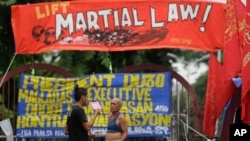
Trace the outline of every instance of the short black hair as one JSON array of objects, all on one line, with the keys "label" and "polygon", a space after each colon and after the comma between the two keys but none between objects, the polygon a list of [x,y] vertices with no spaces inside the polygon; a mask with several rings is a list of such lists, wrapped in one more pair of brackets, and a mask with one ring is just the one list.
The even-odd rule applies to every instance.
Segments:
[{"label": "short black hair", "polygon": [[74,91],[75,95],[74,93],[75,101],[79,101],[82,95],[87,96],[87,89],[79,87],[77,84],[74,89]]}]

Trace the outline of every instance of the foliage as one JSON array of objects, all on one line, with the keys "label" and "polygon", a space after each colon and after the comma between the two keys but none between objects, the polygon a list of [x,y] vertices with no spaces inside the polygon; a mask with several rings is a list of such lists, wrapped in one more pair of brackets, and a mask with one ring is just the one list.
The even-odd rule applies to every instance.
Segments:
[{"label": "foliage", "polygon": [[0,121],[7,118],[13,118],[15,113],[11,110],[5,107],[3,103],[2,105],[3,101],[1,95],[3,94],[0,94],[0,109],[1,113],[5,113],[2,115],[0,113]]},{"label": "foliage", "polygon": [[136,51],[116,52],[99,52],[89,51],[85,52],[75,51],[63,51],[59,53],[58,52],[59,61],[55,63],[56,65],[63,66],[76,75],[81,75],[85,74],[98,73],[102,72],[103,73],[109,73],[109,68],[111,63],[112,65],[113,72],[116,72],[122,68],[131,65],[143,63],[152,63],[159,64],[167,66],[170,66],[170,64],[167,57],[165,57],[165,54],[171,50],[167,49],[161,49],[159,50],[153,50],[155,51],[149,50]]},{"label": "foliage", "polygon": [[[0,11],[1,15],[0,20],[0,55],[2,59],[0,59],[0,63],[1,65],[0,69],[0,74],[2,74],[4,70],[3,69],[3,68],[7,68],[9,62],[10,62],[12,55],[13,57],[14,51],[14,39],[12,34],[10,18],[10,6],[2,5],[0,5]],[[3,57],[4,55],[4,59]]]},{"label": "foliage", "polygon": [[197,95],[198,99],[200,105],[203,105],[205,101],[204,100],[206,92],[207,78],[207,72],[203,74],[202,74],[192,86],[194,89]]},{"label": "foliage", "polygon": [[4,1],[0,1],[0,5],[10,5],[16,2],[16,0],[8,0]]},{"label": "foliage", "polygon": [[209,53],[207,52],[200,52],[189,50],[184,50],[182,48],[178,54],[178,56],[181,56],[182,57],[184,61],[183,62],[185,65],[186,67],[189,63],[190,65],[190,62],[195,63],[197,65],[201,64],[199,63],[204,63],[208,64],[209,57]]},{"label": "foliage", "polygon": [[[38,62],[44,62],[43,57],[40,55],[16,55],[16,57],[14,59],[15,54],[15,49],[14,38],[12,30],[11,21],[11,5],[13,1],[9,1],[4,4],[0,4],[0,11],[1,15],[0,20],[0,55],[3,59],[0,60],[1,67],[0,68],[0,75],[3,75],[7,69],[10,65],[10,61],[11,62],[13,58],[14,60],[12,64],[11,63],[11,68],[15,68],[20,65],[23,64]],[[15,4],[25,4],[29,3],[40,2],[38,1],[18,0]]]}]

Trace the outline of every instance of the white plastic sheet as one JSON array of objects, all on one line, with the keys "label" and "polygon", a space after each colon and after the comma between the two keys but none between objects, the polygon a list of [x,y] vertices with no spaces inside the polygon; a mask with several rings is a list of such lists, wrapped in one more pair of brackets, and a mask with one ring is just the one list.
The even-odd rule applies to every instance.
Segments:
[{"label": "white plastic sheet", "polygon": [[3,131],[6,136],[6,141],[14,141],[13,134],[13,130],[11,124],[10,119],[7,119],[0,121],[0,127],[1,127]]}]

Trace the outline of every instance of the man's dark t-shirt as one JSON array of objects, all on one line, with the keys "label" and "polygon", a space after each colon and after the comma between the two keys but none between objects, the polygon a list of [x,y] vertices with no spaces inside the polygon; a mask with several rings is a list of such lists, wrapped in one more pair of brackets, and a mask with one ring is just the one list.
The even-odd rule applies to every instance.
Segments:
[{"label": "man's dark t-shirt", "polygon": [[70,111],[68,113],[68,117],[67,121],[68,127],[69,137],[69,141],[88,141],[88,131],[83,128],[82,123],[83,122],[87,122],[87,118],[83,109],[83,108],[80,107],[76,105],[72,106]]}]

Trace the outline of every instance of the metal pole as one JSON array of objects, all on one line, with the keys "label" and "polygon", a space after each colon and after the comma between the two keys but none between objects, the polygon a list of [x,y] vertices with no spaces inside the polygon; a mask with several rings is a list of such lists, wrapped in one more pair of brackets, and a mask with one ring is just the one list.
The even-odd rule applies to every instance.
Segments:
[{"label": "metal pole", "polygon": [[0,87],[2,87],[3,82],[9,70],[11,65],[13,62],[16,55],[16,53],[15,53],[6,71],[0,83]]},{"label": "metal pole", "polygon": [[189,123],[189,93],[186,98],[187,99],[186,102],[186,122],[187,124],[186,129],[188,135],[189,129],[188,127]]},{"label": "metal pole", "polygon": [[178,91],[177,96],[177,141],[181,140],[180,139],[180,126],[179,128],[180,124],[180,114],[179,116],[180,112],[180,96]]},{"label": "metal pole", "polygon": [[[187,124],[188,128],[189,128],[197,134],[199,135],[208,141],[212,141],[209,139],[205,136],[193,128],[188,125]],[[185,124],[181,119],[181,123],[185,125]]]},{"label": "metal pole", "polygon": [[[218,135],[219,129],[219,118],[216,119],[215,131],[214,135]],[[217,54],[217,58],[219,62],[223,61],[221,59],[221,53],[222,55],[221,51],[218,51]]]}]

